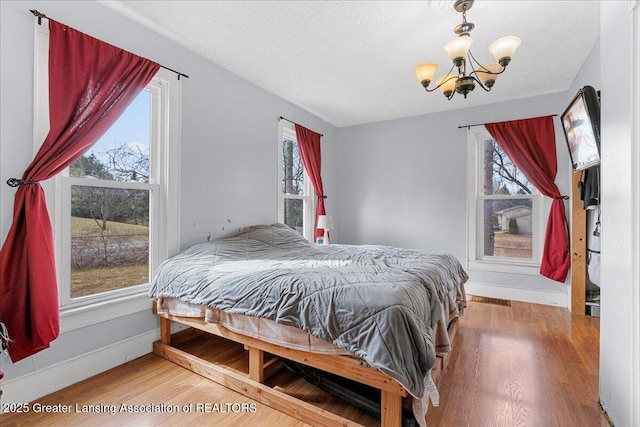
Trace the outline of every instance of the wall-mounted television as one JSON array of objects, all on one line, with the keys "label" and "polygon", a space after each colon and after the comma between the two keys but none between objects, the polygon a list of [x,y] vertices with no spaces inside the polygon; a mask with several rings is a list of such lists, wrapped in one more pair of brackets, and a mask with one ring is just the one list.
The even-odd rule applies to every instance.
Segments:
[{"label": "wall-mounted television", "polygon": [[580,89],[567,108],[561,116],[561,120],[571,159],[573,169],[577,171],[587,169],[600,163],[600,103],[598,94],[594,88],[590,86],[586,86]]}]

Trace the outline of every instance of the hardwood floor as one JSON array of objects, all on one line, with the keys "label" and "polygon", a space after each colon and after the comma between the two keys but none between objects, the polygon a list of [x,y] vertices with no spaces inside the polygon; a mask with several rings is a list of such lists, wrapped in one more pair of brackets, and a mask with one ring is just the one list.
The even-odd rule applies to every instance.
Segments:
[{"label": "hardwood floor", "polygon": [[471,302],[461,322],[448,366],[438,387],[441,395],[439,408],[430,408],[427,418],[429,424],[436,426],[609,426],[598,402],[599,318],[572,315],[567,309],[512,301],[511,307]]},{"label": "hardwood floor", "polygon": [[[516,302],[509,307],[470,301],[466,312],[460,323],[453,352],[439,383],[440,407],[429,409],[426,422],[430,426],[609,426],[598,404],[599,318],[572,316],[566,309]],[[25,414],[7,413],[0,415],[0,426],[42,425],[63,426],[101,425],[154,426],[210,425],[221,426],[302,426],[307,425],[155,356],[150,354],[30,403],[30,412]],[[267,381],[278,384],[280,388],[364,425],[380,425],[376,420],[317,389],[283,372]],[[235,360],[240,371],[245,370],[246,358],[241,350],[229,352],[228,358]],[[217,344],[199,341],[193,344],[199,351],[224,352]],[[70,413],[41,412],[69,408]]]}]

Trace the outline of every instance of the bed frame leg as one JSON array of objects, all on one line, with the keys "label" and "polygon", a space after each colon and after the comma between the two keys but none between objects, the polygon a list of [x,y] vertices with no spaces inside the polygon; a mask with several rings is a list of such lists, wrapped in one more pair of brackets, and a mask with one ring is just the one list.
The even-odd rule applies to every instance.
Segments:
[{"label": "bed frame leg", "polygon": [[171,320],[164,317],[160,317],[160,340],[163,344],[170,345],[171,345]]},{"label": "bed frame leg", "polygon": [[262,350],[249,346],[249,376],[251,379],[260,383],[263,383],[264,379],[264,353]]},{"label": "bed frame leg", "polygon": [[402,397],[399,395],[389,391],[381,390],[381,427],[399,427],[402,423]]}]

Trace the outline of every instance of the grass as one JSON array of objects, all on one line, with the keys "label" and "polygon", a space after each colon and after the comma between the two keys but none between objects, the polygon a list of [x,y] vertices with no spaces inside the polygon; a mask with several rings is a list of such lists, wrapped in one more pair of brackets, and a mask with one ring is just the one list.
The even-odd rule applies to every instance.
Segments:
[{"label": "grass", "polygon": [[[71,297],[75,298],[129,287],[149,282],[149,271],[148,262],[117,265],[112,266],[80,269],[71,269]],[[126,236],[137,241],[148,241],[148,235],[149,227],[145,225],[138,225],[108,221],[106,234],[112,236],[120,236],[112,239],[122,239]],[[96,236],[100,236],[101,230],[97,223],[92,219],[87,218],[71,217],[71,228],[72,238]]]},{"label": "grass", "polygon": [[144,264],[138,264],[109,267],[103,267],[81,270],[75,270],[71,272],[71,297],[75,298],[129,287],[149,282],[149,272],[148,263]]},{"label": "grass", "polygon": [[[92,219],[88,218],[72,217],[71,220],[71,233],[72,237],[76,237],[97,235],[101,235],[101,230],[97,223]],[[137,225],[112,221],[108,221],[105,234],[111,235],[134,234],[145,234],[148,236],[149,225]]]},{"label": "grass", "polygon": [[496,232],[494,235],[494,255],[502,257],[525,258],[532,258],[532,236],[524,234],[511,234],[504,232]]}]

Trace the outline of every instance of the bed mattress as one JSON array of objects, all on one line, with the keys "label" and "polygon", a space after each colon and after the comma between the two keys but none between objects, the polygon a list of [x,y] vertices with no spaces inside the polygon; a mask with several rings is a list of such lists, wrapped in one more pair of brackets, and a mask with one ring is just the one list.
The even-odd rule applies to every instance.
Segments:
[{"label": "bed mattress", "polygon": [[[468,277],[456,258],[444,252],[411,250],[381,246],[317,245],[307,241],[295,231],[282,224],[249,227],[230,237],[196,245],[160,265],[150,289],[150,297],[161,299],[173,298],[198,306],[206,306],[204,316],[233,325],[238,320],[219,313],[260,318],[251,328],[261,334],[269,328],[263,318],[277,324],[299,329],[361,359],[395,379],[414,397],[422,398],[425,393],[429,372],[435,361],[436,352],[448,350],[446,327],[451,318],[460,315],[466,305],[463,284]],[[315,339],[313,344],[300,344],[317,351]]]}]

